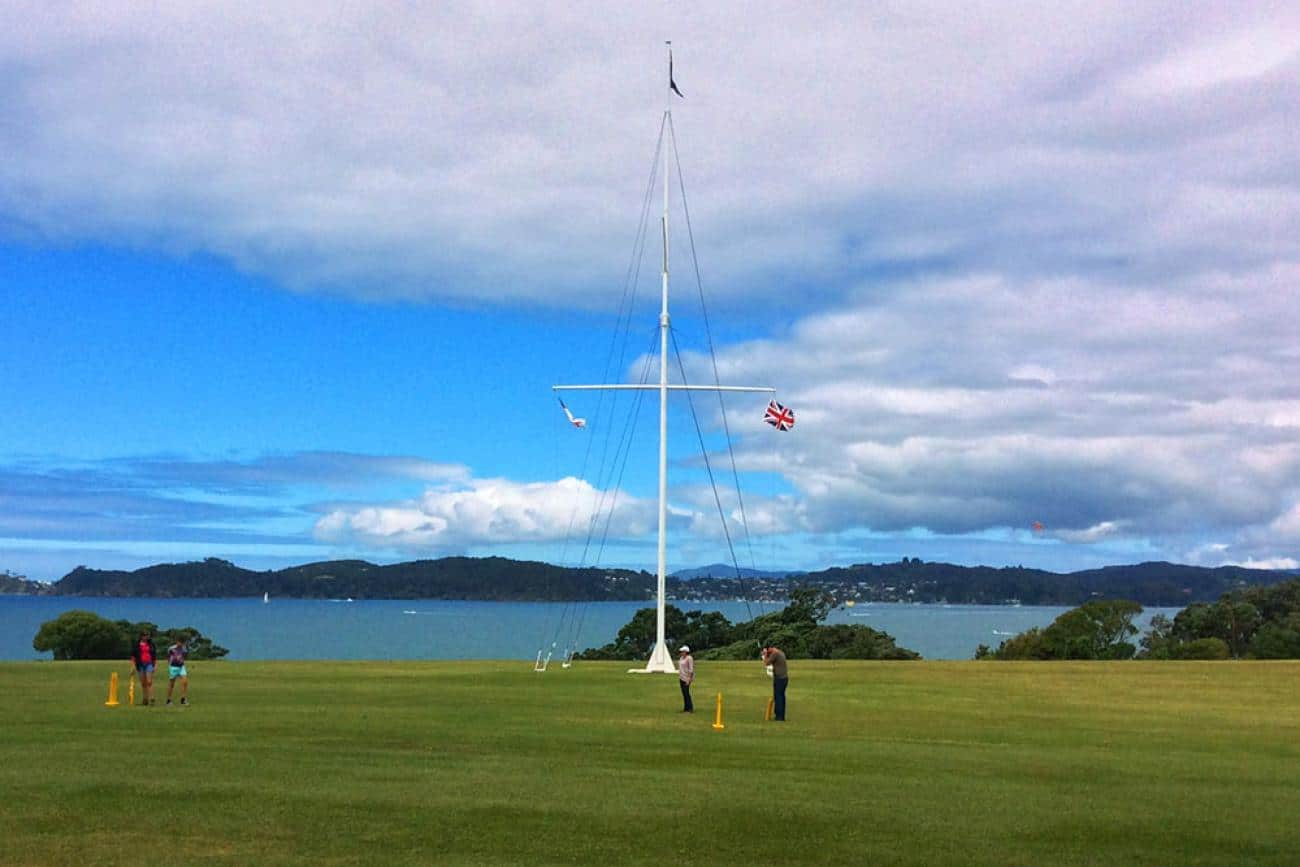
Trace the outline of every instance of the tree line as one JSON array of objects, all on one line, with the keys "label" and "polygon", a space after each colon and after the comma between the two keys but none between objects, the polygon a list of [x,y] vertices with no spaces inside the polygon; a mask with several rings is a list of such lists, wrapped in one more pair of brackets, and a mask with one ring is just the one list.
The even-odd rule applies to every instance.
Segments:
[{"label": "tree line", "polygon": [[1233,566],[1203,567],[1163,562],[1150,562],[1063,573],[1020,567],[962,566],[905,557],[898,562],[837,567],[804,574],[798,580],[827,587],[839,597],[870,601],[945,602],[955,604],[998,604],[1013,600],[1028,605],[1079,605],[1096,598],[1131,599],[1152,606],[1179,606],[1198,601],[1209,601],[1240,586],[1275,583],[1279,578],[1278,572]]},{"label": "tree line", "polygon": [[[782,609],[734,625],[720,612],[684,611],[673,605],[665,605],[665,637],[671,648],[686,644],[697,659],[747,660],[756,658],[764,643],[773,643],[793,658],[907,660],[920,659],[920,654],[898,646],[892,636],[864,625],[835,624],[828,625],[821,623],[834,605],[834,597],[822,587],[803,585],[790,590],[788,604]],[[653,647],[657,637],[656,608],[642,608],[620,630],[612,643],[577,654],[577,658],[595,660],[632,660],[644,658]]]},{"label": "tree line", "polygon": [[1270,585],[1245,587],[1222,595],[1217,601],[1192,603],[1178,612],[1172,619],[1160,613],[1153,618],[1148,632],[1135,644],[1138,629],[1133,620],[1144,611],[1139,603],[1127,600],[1094,600],[1062,614],[1049,626],[1027,630],[1001,643],[994,651],[982,644],[976,651],[976,659],[1023,660],[1082,659],[1300,659],[1300,579]]},{"label": "tree line", "polygon": [[654,590],[656,578],[648,573],[616,569],[566,568],[535,561],[520,561],[497,557],[449,557],[381,565],[358,560],[328,561],[268,571],[247,570],[220,558],[177,564],[159,564],[131,571],[100,570],[79,566],[49,588],[54,595],[174,598],[225,598],[270,595],[274,597],[331,599],[336,598],[374,599],[379,598],[468,599],[492,601],[565,601],[580,600],[633,601],[647,598]]},{"label": "tree line", "polygon": [[109,620],[89,611],[70,610],[49,621],[42,623],[32,642],[33,648],[39,652],[51,652],[56,660],[129,659],[140,634],[147,631],[153,638],[160,652],[183,637],[186,641],[190,659],[217,659],[227,655],[229,650],[216,644],[193,627],[161,628],[149,621]]},{"label": "tree line", "polygon": [[[563,567],[541,562],[495,557],[449,557],[382,565],[359,560],[327,561],[268,571],[249,570],[217,557],[188,563],[158,564],[131,571],[102,570],[79,566],[51,585],[12,576],[0,581],[0,592],[46,595],[216,598],[262,596],[301,598],[412,598],[505,601],[637,601],[653,598],[656,577],[643,570]],[[1215,599],[1236,587],[1275,583],[1279,573],[1231,566],[1210,568],[1155,562],[1062,574],[1019,567],[968,567],[904,557],[899,562],[836,567],[786,578],[766,575],[697,578],[667,577],[668,595],[680,600],[735,598],[783,602],[793,584],[821,586],[839,602],[850,600],[997,604],[1013,600],[1032,605],[1076,605],[1098,598],[1135,600],[1145,605],[1176,606]]]}]

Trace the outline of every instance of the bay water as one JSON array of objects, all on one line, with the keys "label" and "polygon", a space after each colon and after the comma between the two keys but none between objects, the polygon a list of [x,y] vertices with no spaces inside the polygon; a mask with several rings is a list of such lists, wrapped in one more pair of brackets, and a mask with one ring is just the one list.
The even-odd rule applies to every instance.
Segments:
[{"label": "bay water", "polygon": [[[35,652],[31,642],[42,623],[72,609],[88,610],[112,620],[151,621],[163,628],[191,626],[230,650],[230,660],[311,660],[508,659],[534,661],[539,651],[554,648],[557,659],[571,643],[580,650],[609,643],[645,602],[542,603],[427,600],[324,600],[239,598],[235,599],[182,599],[0,596],[0,660],[49,659],[52,654]],[[919,652],[925,659],[970,659],[980,643],[995,648],[1000,641],[1032,627],[1049,625],[1067,607],[871,603],[833,610],[826,622],[862,624],[891,634],[899,645]],[[773,603],[726,601],[672,603],[685,610],[718,611],[735,623],[779,608]],[[1144,630],[1156,612],[1174,616],[1178,608],[1147,608],[1137,622]]]}]

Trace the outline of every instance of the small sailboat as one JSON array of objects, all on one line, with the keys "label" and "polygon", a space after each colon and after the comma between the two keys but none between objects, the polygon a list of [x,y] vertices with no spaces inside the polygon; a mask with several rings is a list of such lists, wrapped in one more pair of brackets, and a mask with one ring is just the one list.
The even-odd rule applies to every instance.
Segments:
[{"label": "small sailboat", "polygon": [[264,592],[263,597],[263,601],[262,599],[263,604],[269,604],[270,601],[269,596],[269,592]]}]

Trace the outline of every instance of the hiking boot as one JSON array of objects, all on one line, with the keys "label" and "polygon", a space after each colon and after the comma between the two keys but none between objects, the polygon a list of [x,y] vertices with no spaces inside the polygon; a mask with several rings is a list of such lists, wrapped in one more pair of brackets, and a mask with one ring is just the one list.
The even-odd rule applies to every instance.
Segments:
[{"label": "hiking boot", "polygon": [[172,705],[172,701],[170,698],[165,701],[166,706],[170,706]]},{"label": "hiking boot", "polygon": [[186,706],[189,704],[187,698],[183,698],[179,701],[181,705]]}]

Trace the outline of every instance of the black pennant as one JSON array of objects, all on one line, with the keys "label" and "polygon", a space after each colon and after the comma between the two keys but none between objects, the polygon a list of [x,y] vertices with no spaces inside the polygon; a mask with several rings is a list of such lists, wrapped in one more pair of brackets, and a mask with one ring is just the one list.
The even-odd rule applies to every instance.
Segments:
[{"label": "black pennant", "polygon": [[670,49],[670,89],[681,98],[685,98],[677,86],[673,78],[673,67],[672,54]]}]

